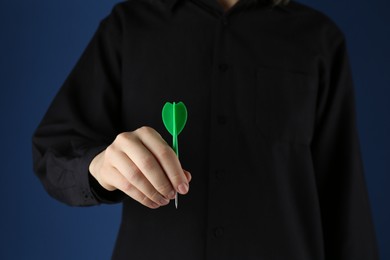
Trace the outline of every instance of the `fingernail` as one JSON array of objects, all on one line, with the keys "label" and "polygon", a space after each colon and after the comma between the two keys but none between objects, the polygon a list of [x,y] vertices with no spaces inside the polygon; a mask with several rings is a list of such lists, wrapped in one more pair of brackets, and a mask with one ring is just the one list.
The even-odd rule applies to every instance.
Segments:
[{"label": "fingernail", "polygon": [[179,185],[178,188],[179,192],[183,194],[187,193],[189,188],[187,184],[185,183],[183,183]]},{"label": "fingernail", "polygon": [[177,193],[173,190],[168,194],[168,198],[170,199],[174,199],[176,194]]}]

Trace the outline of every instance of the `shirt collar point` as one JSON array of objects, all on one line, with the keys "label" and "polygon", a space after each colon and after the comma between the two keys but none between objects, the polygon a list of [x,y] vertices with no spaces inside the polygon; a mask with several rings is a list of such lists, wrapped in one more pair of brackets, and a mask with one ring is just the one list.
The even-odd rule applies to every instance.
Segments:
[{"label": "shirt collar point", "polygon": [[290,8],[289,4],[287,5],[281,5],[271,6],[271,9],[279,9],[287,13],[291,14],[292,12],[291,8]]},{"label": "shirt collar point", "polygon": [[179,0],[161,0],[168,8],[169,10],[173,10],[173,9],[175,5],[178,1]]}]

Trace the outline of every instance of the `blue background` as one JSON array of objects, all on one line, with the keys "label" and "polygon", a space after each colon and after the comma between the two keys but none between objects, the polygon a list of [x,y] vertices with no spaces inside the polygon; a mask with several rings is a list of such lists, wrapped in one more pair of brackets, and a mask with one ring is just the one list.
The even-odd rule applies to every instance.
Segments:
[{"label": "blue background", "polygon": [[[28,1],[24,0],[12,1],[1,0],[0,9],[0,80],[1,92],[0,101],[1,135],[3,139],[1,149],[0,195],[1,200],[0,215],[0,259],[110,259],[119,225],[121,209],[120,205],[107,205],[80,208],[66,206],[49,197],[32,171],[31,144],[31,136],[46,110],[49,104],[80,56],[96,29],[100,20],[110,12],[113,5],[120,1],[72,0],[63,1],[43,0]],[[388,0],[325,1],[315,0],[300,1],[321,11],[329,16],[339,25],[346,35],[356,91],[357,119],[367,183],[382,259],[390,260],[390,230],[389,226],[390,214],[389,200],[390,196],[389,182],[390,164],[390,122],[388,113],[390,112],[390,50],[390,21]]]}]

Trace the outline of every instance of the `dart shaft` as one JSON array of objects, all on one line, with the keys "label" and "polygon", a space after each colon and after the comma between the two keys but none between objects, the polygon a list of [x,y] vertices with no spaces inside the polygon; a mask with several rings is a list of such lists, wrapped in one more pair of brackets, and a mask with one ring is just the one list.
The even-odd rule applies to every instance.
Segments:
[{"label": "dart shaft", "polygon": [[[176,124],[176,112],[175,101],[174,103],[173,108],[172,112],[173,110],[173,136],[172,134],[173,140],[173,149],[179,159],[178,141],[177,129]],[[178,193],[176,193],[175,200],[175,204],[176,210],[178,207]]]},{"label": "dart shaft", "polygon": [[[178,139],[177,135],[173,135],[173,149],[179,159],[178,143]],[[177,210],[178,207],[178,193],[176,193],[175,200],[175,206]]]}]

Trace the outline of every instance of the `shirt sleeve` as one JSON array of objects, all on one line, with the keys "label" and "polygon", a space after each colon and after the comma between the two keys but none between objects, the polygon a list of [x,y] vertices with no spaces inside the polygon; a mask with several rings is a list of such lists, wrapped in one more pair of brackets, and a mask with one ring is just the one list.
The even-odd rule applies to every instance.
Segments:
[{"label": "shirt sleeve", "polygon": [[125,194],[118,190],[111,192],[107,191],[96,182],[89,172],[89,165],[93,158],[113,141],[118,133],[122,131],[121,126],[121,39],[120,17],[114,7],[110,14],[100,21],[99,25],[92,38],[84,50],[79,59],[59,90],[32,136],[32,150],[34,171],[49,194],[56,199],[71,206],[87,206],[102,203],[117,203],[125,198]]},{"label": "shirt sleeve", "polygon": [[356,122],[355,97],[345,38],[341,31],[336,37],[332,37],[332,43],[329,49],[331,53],[324,63],[322,73],[317,111],[316,124],[311,147],[313,164],[316,175],[323,227],[324,242],[326,259],[355,260],[379,260],[376,237],[372,220],[368,194],[365,182],[363,165]]}]

